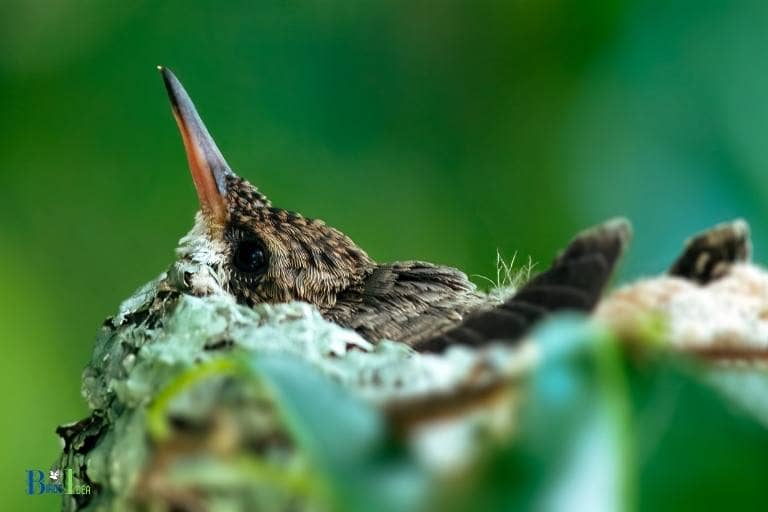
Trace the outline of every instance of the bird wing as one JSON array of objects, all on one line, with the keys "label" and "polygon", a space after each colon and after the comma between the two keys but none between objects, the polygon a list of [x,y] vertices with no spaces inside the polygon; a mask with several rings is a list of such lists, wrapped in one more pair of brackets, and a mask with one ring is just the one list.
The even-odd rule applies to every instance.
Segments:
[{"label": "bird wing", "polygon": [[459,325],[435,336],[421,340],[414,344],[415,349],[422,352],[441,352],[453,345],[479,346],[495,340],[513,341],[521,338],[541,318],[549,313],[562,310],[591,311],[596,304],[631,236],[631,227],[625,219],[614,219],[579,234],[553,263],[550,268],[532,279],[511,298],[499,306],[472,314]]},{"label": "bird wing", "polygon": [[355,330],[365,338],[373,342],[383,339],[397,340],[410,344],[436,335],[459,324],[468,313],[488,304],[488,299],[477,292],[475,286],[464,273],[454,268],[418,261],[406,261],[378,265],[359,287],[348,290],[339,296],[336,306],[326,315],[333,321]]}]

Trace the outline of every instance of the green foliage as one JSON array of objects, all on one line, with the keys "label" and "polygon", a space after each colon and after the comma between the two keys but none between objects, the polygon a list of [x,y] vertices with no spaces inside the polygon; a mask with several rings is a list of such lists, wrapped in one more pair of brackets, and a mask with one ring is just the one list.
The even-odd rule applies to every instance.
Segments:
[{"label": "green foliage", "polygon": [[[747,414],[709,384],[707,376],[722,369],[702,366],[677,355],[658,352],[652,357],[632,355],[608,335],[588,331],[584,325],[565,318],[545,324],[537,335],[546,355],[529,388],[529,393],[522,417],[520,437],[514,445],[492,459],[482,476],[476,477],[481,487],[461,506],[474,506],[484,510],[750,510],[762,507],[768,498],[765,476],[768,469],[768,430],[757,414]],[[739,394],[741,402],[763,403],[762,398],[743,387]],[[755,367],[744,370],[763,377],[765,370]]]},{"label": "green foliage", "polygon": [[257,375],[267,381],[290,429],[334,493],[332,508],[337,510],[404,511],[424,509],[427,493],[428,475],[396,445],[396,441],[387,435],[384,419],[371,405],[363,402],[350,391],[332,381],[307,364],[285,356],[256,356],[251,361],[251,366]]}]

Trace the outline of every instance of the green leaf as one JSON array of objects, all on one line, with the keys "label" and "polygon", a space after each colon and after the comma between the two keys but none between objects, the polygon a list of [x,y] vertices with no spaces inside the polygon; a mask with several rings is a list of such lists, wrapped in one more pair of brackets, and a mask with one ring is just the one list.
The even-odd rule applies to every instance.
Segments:
[{"label": "green leaf", "polygon": [[[638,507],[642,510],[744,510],[765,508],[768,498],[768,432],[761,423],[728,400],[706,382],[706,370],[688,361],[670,357],[648,365],[631,366],[632,401],[637,417],[636,439],[640,496]],[[744,386],[742,394],[750,390]]]},{"label": "green leaf", "polygon": [[391,438],[378,411],[313,367],[292,357],[277,354],[254,357],[249,362],[256,374],[266,382],[297,441],[327,478],[330,487],[336,498],[335,507],[346,510],[421,510],[425,502],[428,480],[426,476]]},{"label": "green leaf", "polygon": [[565,315],[545,324],[534,334],[542,355],[542,361],[529,386],[520,424],[520,435],[515,444],[500,453],[485,470],[480,486],[471,498],[485,510],[622,510],[632,497],[632,448],[628,442],[629,414],[624,391],[626,384],[617,349],[605,334],[589,326],[580,317]]},{"label": "green leaf", "polygon": [[[534,334],[542,354],[541,364],[528,388],[527,403],[521,412],[520,435],[514,444],[496,455],[480,474],[471,475],[477,486],[461,501],[456,501],[451,509],[514,510],[742,510],[764,508],[768,500],[768,432],[756,417],[730,401],[710,385],[711,374],[687,359],[662,352],[637,356],[614,339],[574,317],[559,317],[546,323]],[[756,388],[744,386],[741,390],[745,401]]]}]

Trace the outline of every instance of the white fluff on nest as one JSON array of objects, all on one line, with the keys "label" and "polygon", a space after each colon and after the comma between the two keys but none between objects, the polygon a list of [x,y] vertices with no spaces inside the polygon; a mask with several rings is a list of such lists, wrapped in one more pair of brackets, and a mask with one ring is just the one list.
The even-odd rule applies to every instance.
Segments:
[{"label": "white fluff on nest", "polygon": [[743,263],[734,265],[725,276],[704,286],[679,277],[663,276],[643,280],[618,289],[601,303],[596,313],[596,318],[609,326],[622,337],[635,338],[649,318],[661,318],[665,322],[667,338],[674,347],[694,351],[732,353],[736,358],[741,354],[753,358],[762,352],[768,357],[768,271],[753,264]]}]

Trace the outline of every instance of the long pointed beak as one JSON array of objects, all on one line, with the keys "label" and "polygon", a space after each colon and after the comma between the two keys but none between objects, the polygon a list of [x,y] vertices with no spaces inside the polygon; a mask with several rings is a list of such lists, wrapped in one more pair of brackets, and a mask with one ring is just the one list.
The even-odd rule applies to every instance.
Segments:
[{"label": "long pointed beak", "polygon": [[223,220],[226,216],[227,211],[225,202],[226,190],[226,177],[233,173],[201,119],[191,99],[181,84],[169,68],[158,66],[168,93],[174,117],[178,125],[183,141],[190,169],[200,202],[201,210],[219,220]]}]

